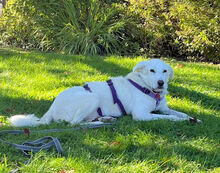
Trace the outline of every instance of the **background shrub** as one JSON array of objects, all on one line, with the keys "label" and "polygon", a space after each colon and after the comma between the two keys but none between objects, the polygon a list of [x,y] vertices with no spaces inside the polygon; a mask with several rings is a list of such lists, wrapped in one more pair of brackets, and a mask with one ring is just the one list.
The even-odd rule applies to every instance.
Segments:
[{"label": "background shrub", "polygon": [[216,0],[210,0],[206,1],[200,0],[195,1],[193,0],[178,0],[180,1],[172,0],[129,0],[130,4],[125,9],[127,13],[135,17],[138,24],[144,34],[146,39],[141,44],[144,49],[152,54],[172,56],[177,57],[194,58],[198,60],[205,60],[217,62],[220,62],[220,1]]},{"label": "background shrub", "polygon": [[32,47],[36,47],[37,42],[39,42],[35,39],[35,35],[34,33],[36,30],[35,21],[34,23],[33,17],[35,16],[36,10],[31,4],[32,4],[32,0],[24,0],[26,1],[20,0],[9,0],[11,1],[7,1],[7,5],[5,9],[4,10],[3,16],[1,16],[0,21],[0,33],[1,31],[0,38],[4,44],[16,46],[21,47],[28,47],[26,46]]},{"label": "background shrub", "polygon": [[220,62],[220,1],[216,0],[209,0],[205,1],[201,0],[113,0],[43,0],[36,1],[32,0],[10,0],[5,9],[3,17],[0,20],[0,29],[1,33],[0,38],[4,44],[14,45],[20,47],[37,48],[43,50],[56,50],[76,54],[98,54],[102,55],[111,54],[129,55],[134,54],[146,54],[153,57],[158,56],[170,56],[181,59],[187,60],[187,59],[211,61],[216,63]]},{"label": "background shrub", "polygon": [[175,2],[172,4],[172,8],[170,8],[170,18],[174,19],[175,23],[171,23],[176,25],[175,31],[176,35],[175,42],[181,48],[182,46],[185,47],[188,52],[188,55],[194,56],[198,58],[203,58],[214,61],[219,61],[220,57],[220,16],[220,1],[216,0],[202,1],[203,0],[195,1],[189,1],[178,2],[180,3]]}]

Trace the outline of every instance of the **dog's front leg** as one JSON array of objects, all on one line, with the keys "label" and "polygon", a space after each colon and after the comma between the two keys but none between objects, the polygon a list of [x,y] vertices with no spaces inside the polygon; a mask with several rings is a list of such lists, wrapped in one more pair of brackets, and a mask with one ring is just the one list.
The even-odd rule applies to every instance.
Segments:
[{"label": "dog's front leg", "polygon": [[177,116],[175,115],[168,115],[154,114],[150,113],[150,111],[146,109],[145,109],[142,107],[137,107],[139,108],[135,108],[132,112],[133,119],[139,121],[149,121],[154,120],[165,119],[175,121],[183,121],[186,119]]},{"label": "dog's front leg", "polygon": [[184,113],[180,112],[167,108],[168,109],[161,109],[160,111],[164,114],[171,115],[175,115],[186,120],[190,120],[188,119],[193,118]]},{"label": "dog's front leg", "polygon": [[[186,114],[182,112],[179,112],[169,108],[167,106],[159,110],[164,114],[170,115],[174,115],[178,117],[183,119],[184,120],[188,120],[193,119],[193,118]],[[197,119],[197,122],[201,122],[202,121]]]}]

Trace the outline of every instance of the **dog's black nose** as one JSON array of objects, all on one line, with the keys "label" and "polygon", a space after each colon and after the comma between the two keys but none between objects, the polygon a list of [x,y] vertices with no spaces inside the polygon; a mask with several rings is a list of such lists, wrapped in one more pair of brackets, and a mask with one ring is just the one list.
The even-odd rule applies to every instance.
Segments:
[{"label": "dog's black nose", "polygon": [[163,80],[159,80],[158,83],[158,84],[161,88],[164,84],[164,81]]}]

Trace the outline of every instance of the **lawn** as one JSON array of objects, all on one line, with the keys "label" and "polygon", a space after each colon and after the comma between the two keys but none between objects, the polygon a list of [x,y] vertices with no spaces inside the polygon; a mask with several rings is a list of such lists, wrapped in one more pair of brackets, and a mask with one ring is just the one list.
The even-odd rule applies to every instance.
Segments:
[{"label": "lawn", "polygon": [[[139,122],[133,121],[130,115],[120,118],[115,126],[92,129],[54,133],[43,133],[31,134],[30,139],[33,140],[41,137],[50,135],[58,138],[64,150],[64,156],[59,156],[55,150],[42,151],[33,155],[28,165],[25,165],[25,161],[29,159],[21,152],[9,146],[1,144],[0,151],[0,172],[8,172],[13,169],[19,167],[20,172],[34,173],[35,172],[84,172],[165,172],[220,172],[220,66],[206,63],[193,63],[176,61],[172,59],[163,59],[174,68],[175,73],[174,78],[169,85],[169,93],[167,97],[170,107],[196,117],[203,121],[202,125],[188,122],[173,122],[165,120],[146,122]],[[40,117],[47,111],[56,96],[65,89],[77,85],[83,85],[85,81],[104,81],[114,76],[125,75],[131,71],[133,66],[138,62],[145,59],[142,57],[133,58],[112,56],[106,57],[97,57],[66,55],[51,53],[27,52],[11,49],[0,49],[0,115],[7,117],[15,114],[34,113]],[[21,143],[29,139],[24,135],[1,135],[0,137],[11,142]],[[62,122],[29,129],[72,128],[68,123]],[[6,129],[15,129],[8,125],[6,120],[6,124],[0,128],[1,130]],[[1,121],[5,122],[2,117]]]}]

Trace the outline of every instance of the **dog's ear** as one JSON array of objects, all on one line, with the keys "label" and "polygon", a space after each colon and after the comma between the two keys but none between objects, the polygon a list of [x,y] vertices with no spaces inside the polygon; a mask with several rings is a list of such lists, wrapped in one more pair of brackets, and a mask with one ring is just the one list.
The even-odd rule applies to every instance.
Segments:
[{"label": "dog's ear", "polygon": [[173,79],[174,75],[174,71],[173,68],[169,65],[168,64],[169,68],[169,79]]},{"label": "dog's ear", "polygon": [[133,72],[138,71],[140,71],[144,69],[147,65],[147,61],[143,61],[139,62],[133,69]]}]

